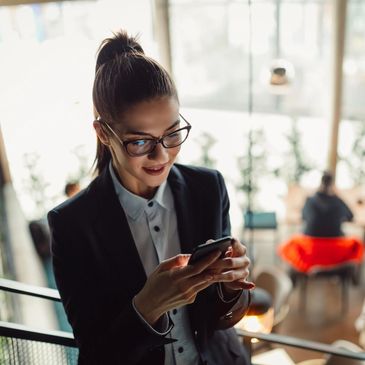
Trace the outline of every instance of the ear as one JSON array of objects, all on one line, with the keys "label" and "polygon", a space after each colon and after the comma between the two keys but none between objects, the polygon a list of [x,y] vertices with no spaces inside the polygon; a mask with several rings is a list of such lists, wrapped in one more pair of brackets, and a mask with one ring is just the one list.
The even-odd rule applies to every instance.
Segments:
[{"label": "ear", "polygon": [[93,122],[93,126],[98,137],[101,143],[102,143],[107,146],[111,145],[110,144],[109,137],[105,132],[100,122],[96,120],[96,121]]}]

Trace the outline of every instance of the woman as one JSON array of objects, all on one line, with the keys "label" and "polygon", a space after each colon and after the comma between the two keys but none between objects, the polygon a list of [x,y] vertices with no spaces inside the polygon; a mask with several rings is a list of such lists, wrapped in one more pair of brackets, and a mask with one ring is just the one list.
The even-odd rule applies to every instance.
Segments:
[{"label": "woman", "polygon": [[230,234],[229,201],[222,176],[217,171],[174,164],[182,144],[188,136],[191,126],[180,113],[177,92],[169,75],[157,62],[146,56],[137,41],[122,31],[103,42],[98,53],[93,91],[93,99],[96,118],[93,124],[98,138],[96,161],[97,177],[86,189],[51,211],[48,216],[52,234],[52,250],[54,270],[58,288],[79,348],[79,364],[226,364],[248,364],[247,358],[231,326],[243,316],[248,307],[253,283],[247,282],[249,262],[244,245],[234,239],[231,248],[222,260],[216,251],[192,265],[187,263],[193,247],[210,239],[216,239]]}]

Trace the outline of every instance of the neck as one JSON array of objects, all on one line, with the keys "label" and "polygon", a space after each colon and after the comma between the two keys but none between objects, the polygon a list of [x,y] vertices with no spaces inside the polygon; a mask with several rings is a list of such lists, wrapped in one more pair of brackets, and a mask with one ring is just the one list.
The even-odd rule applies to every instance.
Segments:
[{"label": "neck", "polygon": [[334,191],[332,187],[322,187],[324,186],[321,187],[317,190],[321,193],[323,193],[329,195],[333,195],[334,193]]}]

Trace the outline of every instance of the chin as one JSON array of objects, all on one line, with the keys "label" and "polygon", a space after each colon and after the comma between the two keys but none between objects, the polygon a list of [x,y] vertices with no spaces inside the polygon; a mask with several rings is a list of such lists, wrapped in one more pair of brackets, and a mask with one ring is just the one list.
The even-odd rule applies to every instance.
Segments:
[{"label": "chin", "polygon": [[166,176],[146,179],[146,185],[151,187],[156,188],[160,186],[162,184],[167,180],[167,174]]}]

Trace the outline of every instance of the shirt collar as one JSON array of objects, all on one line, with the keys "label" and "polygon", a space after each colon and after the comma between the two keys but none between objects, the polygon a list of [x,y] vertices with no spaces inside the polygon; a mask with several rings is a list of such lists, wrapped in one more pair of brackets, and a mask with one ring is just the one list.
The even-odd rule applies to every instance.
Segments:
[{"label": "shirt collar", "polygon": [[149,200],[132,193],[125,188],[119,181],[110,162],[109,165],[109,171],[111,175],[115,191],[126,213],[131,219],[135,220],[139,218],[150,202],[154,202],[163,208],[169,210],[173,207],[172,194],[168,186],[167,181],[163,182],[158,188],[153,198]]}]

